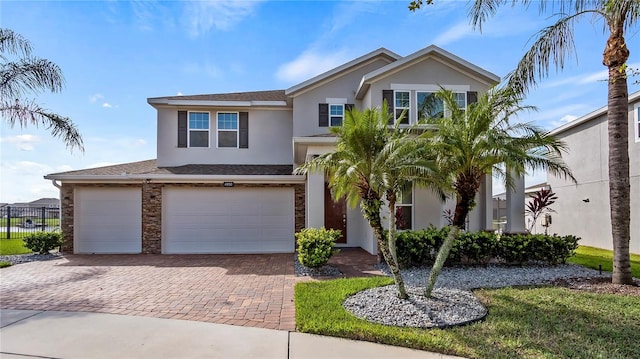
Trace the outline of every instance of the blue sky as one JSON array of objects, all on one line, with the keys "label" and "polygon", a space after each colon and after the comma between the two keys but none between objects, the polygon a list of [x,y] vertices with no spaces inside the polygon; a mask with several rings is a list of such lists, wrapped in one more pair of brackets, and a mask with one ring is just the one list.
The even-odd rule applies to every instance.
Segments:
[{"label": "blue sky", "polygon": [[[146,98],[160,96],[284,89],[382,46],[403,56],[433,43],[499,76],[505,76],[519,61],[531,36],[554,19],[538,15],[537,9],[505,8],[487,22],[481,33],[470,28],[466,15],[467,1],[445,1],[415,13],[407,10],[408,1],[222,1],[200,2],[138,1],[58,1],[52,2],[0,1],[0,26],[14,30],[32,41],[35,55],[55,61],[64,71],[66,85],[61,93],[39,95],[38,102],[53,111],[72,118],[85,138],[85,152],[69,151],[62,142],[41,128],[9,128],[4,121],[0,125],[0,202],[30,201],[43,197],[58,197],[58,190],[43,176],[49,173],[156,158],[156,118],[154,109],[146,103]],[[528,114],[525,119],[550,129],[606,105],[606,69],[600,61],[606,39],[601,23],[586,17],[576,29],[577,60],[571,59],[563,72],[553,73],[529,94],[526,104],[538,106],[538,112]],[[640,68],[640,34],[637,26],[626,36],[631,52],[630,65]],[[544,180],[544,174],[536,174],[526,179],[529,185]],[[639,84],[630,84],[630,93],[640,90]]]}]

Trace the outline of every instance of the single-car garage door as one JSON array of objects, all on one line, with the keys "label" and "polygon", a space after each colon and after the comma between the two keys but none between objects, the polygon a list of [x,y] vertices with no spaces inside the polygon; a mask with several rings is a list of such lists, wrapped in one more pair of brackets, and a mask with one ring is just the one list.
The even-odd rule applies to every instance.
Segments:
[{"label": "single-car garage door", "polygon": [[141,239],[142,235],[141,220],[142,213],[141,188],[84,188],[80,187],[75,189],[74,198],[74,253],[141,253],[142,244]]},{"label": "single-car garage door", "polygon": [[274,253],[294,251],[294,190],[290,188],[223,188],[168,188],[163,191],[163,253]]}]

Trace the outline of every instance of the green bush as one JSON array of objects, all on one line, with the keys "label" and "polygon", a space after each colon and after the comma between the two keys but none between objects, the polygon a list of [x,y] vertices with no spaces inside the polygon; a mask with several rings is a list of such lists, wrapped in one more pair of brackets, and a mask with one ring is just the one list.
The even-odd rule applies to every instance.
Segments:
[{"label": "green bush", "polygon": [[[530,262],[544,262],[552,265],[566,262],[567,258],[571,257],[578,245],[579,238],[571,235],[565,236],[538,234],[504,234],[500,236],[490,231],[480,231],[476,232],[460,232],[444,265],[469,264],[486,264],[493,260],[509,264],[521,265]],[[397,234],[397,250],[399,265],[404,267],[432,265],[440,247],[448,233],[449,227],[438,228],[431,226],[427,229],[415,231],[403,231]]]},{"label": "green bush", "polygon": [[337,240],[341,235],[341,231],[333,229],[328,230],[323,227],[319,229],[315,228],[306,228],[295,234],[297,239],[298,253],[298,258],[301,264],[310,268],[319,268],[326,264],[332,255],[338,252],[334,247]]},{"label": "green bush", "polygon": [[42,254],[47,254],[51,250],[62,245],[62,237],[61,233],[57,232],[46,232],[34,232],[29,234],[23,238],[24,244],[25,247],[33,251]]}]

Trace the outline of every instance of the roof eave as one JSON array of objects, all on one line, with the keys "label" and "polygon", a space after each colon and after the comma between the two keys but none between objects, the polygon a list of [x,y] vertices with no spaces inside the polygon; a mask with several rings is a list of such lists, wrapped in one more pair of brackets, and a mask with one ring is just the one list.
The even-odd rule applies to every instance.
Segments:
[{"label": "roof eave", "polygon": [[158,105],[179,106],[204,106],[227,107],[264,107],[268,106],[277,107],[287,107],[287,101],[259,101],[255,100],[249,101],[221,101],[199,100],[182,100],[162,98],[150,98],[146,101],[154,107]]},{"label": "roof eave", "polygon": [[401,56],[385,48],[380,48],[373,51],[323,73],[303,82],[293,86],[285,90],[285,94],[288,96],[294,96],[301,91],[310,87],[329,78],[361,63],[363,63],[379,56],[386,56],[389,60],[396,61],[402,58]]},{"label": "roof eave", "polygon": [[[555,136],[563,133],[571,129],[580,125],[591,121],[600,117],[608,113],[608,106],[604,106],[600,108],[595,110],[572,121],[562,125],[550,131],[550,135]],[[628,96],[628,104],[632,104],[636,102],[640,101],[640,90]]]},{"label": "roof eave", "polygon": [[220,183],[225,182],[248,183],[303,183],[305,180],[305,176],[297,175],[183,175],[161,174],[129,174],[125,175],[48,175],[43,178],[53,180],[71,183],[94,183],[98,182],[121,183],[141,183],[145,182],[166,183]]}]

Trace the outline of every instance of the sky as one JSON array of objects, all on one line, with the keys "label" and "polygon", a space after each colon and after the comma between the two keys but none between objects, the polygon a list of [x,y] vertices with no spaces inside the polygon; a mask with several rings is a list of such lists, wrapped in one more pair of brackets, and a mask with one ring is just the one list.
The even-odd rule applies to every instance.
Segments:
[{"label": "sky", "polygon": [[[32,126],[10,128],[5,121],[0,121],[0,203],[30,202],[42,197],[59,197],[59,191],[43,176],[52,173],[156,158],[156,112],[146,101],[148,97],[285,89],[382,46],[404,57],[432,43],[503,78],[515,67],[536,33],[556,18],[538,14],[537,8],[505,7],[486,22],[481,32],[472,28],[467,17],[468,2],[443,0],[414,13],[407,9],[409,1],[105,1],[12,1],[0,0],[0,26],[18,32],[31,42],[36,56],[50,59],[62,68],[66,85],[59,94],[40,93],[34,96],[39,104],[59,114],[70,117],[83,135],[85,151],[69,150],[60,139],[52,137],[46,129]],[[528,94],[525,104],[536,106],[539,111],[526,114],[523,119],[549,130],[606,105],[606,69],[601,63],[606,38],[602,22],[585,16],[577,25],[575,31],[576,58],[570,58],[562,72],[554,71]],[[637,25],[626,37],[631,53],[628,65],[640,68],[640,30]],[[526,177],[527,186],[545,181],[545,173],[533,173]],[[640,85],[632,79],[629,85],[629,93],[640,91]],[[505,188],[494,180],[494,194]]]}]

